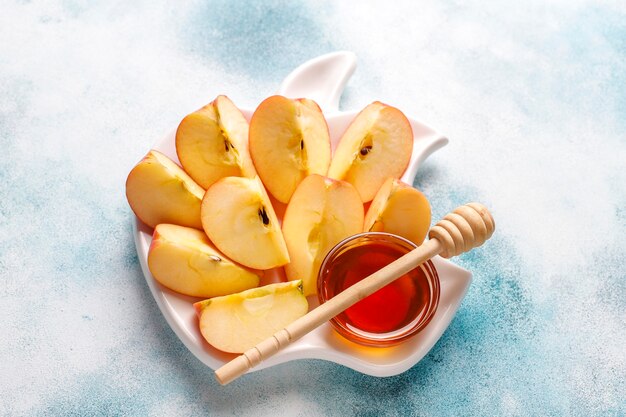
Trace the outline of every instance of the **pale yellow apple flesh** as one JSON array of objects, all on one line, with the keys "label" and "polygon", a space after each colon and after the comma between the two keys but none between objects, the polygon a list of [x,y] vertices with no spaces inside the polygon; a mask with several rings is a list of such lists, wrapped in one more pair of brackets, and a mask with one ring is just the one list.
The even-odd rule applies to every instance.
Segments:
[{"label": "pale yellow apple flesh", "polygon": [[172,290],[186,295],[205,298],[226,295],[257,287],[260,279],[259,275],[233,262],[215,248],[203,231],[186,227],[168,224],[159,224],[155,228],[151,245],[148,254],[148,266],[155,279],[164,286]]},{"label": "pale yellow apple flesh", "polygon": [[201,186],[206,189],[219,179],[229,176],[237,176],[254,177],[256,173],[248,149],[248,123],[241,112],[228,97],[220,95],[212,102],[199,110],[188,115],[182,120],[177,129],[175,142],[177,155],[185,171]]},{"label": "pale yellow apple flesh", "polygon": [[272,96],[263,101],[254,112],[250,123],[249,144],[250,154],[259,175],[269,192],[280,202],[287,203],[299,183],[310,174],[326,175],[330,163],[331,151],[328,127],[320,108],[314,101],[307,99],[290,99],[280,96]]},{"label": "pale yellow apple flesh", "polygon": [[242,353],[274,334],[307,313],[308,307],[306,298],[302,292],[302,286],[300,280],[283,283],[273,284],[230,295],[208,299],[194,304],[199,320],[200,331],[207,342],[214,347],[225,352]]},{"label": "pale yellow apple flesh", "polygon": [[398,109],[379,102],[374,102],[366,107],[356,116],[339,141],[328,172],[328,177],[347,181],[354,185],[364,202],[370,202],[387,177],[400,178],[408,166],[413,148],[413,135],[410,123],[404,114]]},{"label": "pale yellow apple flesh", "polygon": [[126,196],[130,206],[137,217],[148,226],[153,227],[161,223],[176,224],[201,229],[200,210],[204,190],[175,163],[166,156],[152,149],[129,173],[126,183]]},{"label": "pale yellow apple flesh", "polygon": [[401,181],[393,178],[388,178],[375,196],[366,214],[364,224],[364,231],[385,232],[394,234],[404,237],[419,246],[423,243],[430,227],[431,219],[431,207],[426,197],[420,191]]},{"label": "pale yellow apple flesh", "polygon": [[201,213],[202,225],[209,238],[219,250],[236,262],[251,268],[264,270],[284,265],[290,261],[279,223],[269,198],[259,178],[226,177],[213,184],[207,191],[202,202]]},{"label": "pale yellow apple flesh", "polygon": [[333,180],[319,175],[311,175],[303,180],[294,193],[287,207],[283,221],[282,229],[289,253],[291,262],[284,267],[289,280],[302,279],[305,295],[312,295],[317,293],[317,276],[322,261],[331,248],[342,240],[362,231],[364,216],[363,204],[357,191],[352,185],[344,181]]}]

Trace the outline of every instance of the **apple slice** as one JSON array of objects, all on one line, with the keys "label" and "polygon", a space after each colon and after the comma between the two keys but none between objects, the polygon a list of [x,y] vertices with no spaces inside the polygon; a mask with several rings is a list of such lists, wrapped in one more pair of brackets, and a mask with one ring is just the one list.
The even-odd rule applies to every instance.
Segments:
[{"label": "apple slice", "polygon": [[431,207],[426,197],[420,191],[401,181],[393,178],[388,178],[375,196],[367,212],[364,223],[364,231],[385,232],[401,236],[413,242],[418,246],[422,244],[430,227],[431,219]]},{"label": "apple slice", "polygon": [[213,184],[206,192],[202,202],[201,213],[202,225],[210,240],[216,245],[219,250],[236,262],[254,269],[268,269],[283,265],[289,262],[289,257],[277,217],[262,183],[258,176],[252,179],[241,177],[226,177]]},{"label": "apple slice", "polygon": [[387,177],[399,178],[407,168],[413,150],[413,132],[409,121],[403,113],[398,109],[379,102],[373,102],[362,110],[355,118],[344,133],[339,142],[328,171],[328,176],[335,179],[346,180],[355,186],[364,202],[370,202]]},{"label": "apple slice", "polygon": [[312,295],[317,293],[317,277],[320,266],[324,258],[333,246],[348,237],[362,231],[364,216],[363,204],[357,191],[352,185],[344,181],[333,180],[319,175],[311,175],[303,180],[294,193],[287,207],[283,221],[282,229],[289,253],[291,262],[284,267],[289,280],[302,279],[305,295]]},{"label": "apple slice", "polygon": [[148,226],[153,227],[161,223],[169,223],[201,229],[200,212],[201,202],[205,191],[175,163],[160,152],[151,150],[129,173],[126,183],[126,196],[130,206],[137,217]]},{"label": "apple slice", "polygon": [[250,121],[249,144],[251,157],[259,175],[269,192],[280,202],[287,203],[299,183],[310,174],[326,175],[330,163],[331,151],[328,127],[321,110],[314,101],[307,99],[289,99],[279,95],[266,98],[255,111]]},{"label": "apple slice", "polygon": [[188,115],[182,120],[177,129],[175,142],[177,155],[185,171],[200,185],[206,189],[219,179],[228,176],[237,176],[254,177],[256,173],[248,149],[248,123],[241,112],[228,97],[220,95],[211,103]]},{"label": "apple slice", "polygon": [[186,295],[205,298],[230,294],[257,287],[259,283],[259,275],[243,267],[236,264],[222,254],[213,246],[204,232],[191,228],[169,224],[159,224],[155,228],[151,245],[148,254],[148,266],[155,279],[167,288]]},{"label": "apple slice", "polygon": [[235,353],[242,353],[274,334],[308,312],[308,304],[306,298],[303,294],[301,281],[292,281],[283,283],[273,284],[230,295],[208,299],[194,304],[199,320],[200,331],[207,342],[221,351]]}]

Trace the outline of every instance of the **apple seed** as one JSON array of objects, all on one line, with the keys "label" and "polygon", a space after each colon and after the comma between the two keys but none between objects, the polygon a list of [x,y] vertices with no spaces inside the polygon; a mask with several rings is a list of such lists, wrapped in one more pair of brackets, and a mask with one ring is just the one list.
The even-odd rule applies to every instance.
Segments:
[{"label": "apple seed", "polygon": [[265,226],[268,226],[270,222],[269,217],[268,217],[264,206],[258,210],[258,212],[259,216]]}]

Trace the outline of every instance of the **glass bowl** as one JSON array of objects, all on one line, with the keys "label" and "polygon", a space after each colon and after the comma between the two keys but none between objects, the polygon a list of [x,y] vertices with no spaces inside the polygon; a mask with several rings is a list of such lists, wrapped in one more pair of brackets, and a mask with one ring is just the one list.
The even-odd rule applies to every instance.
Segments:
[{"label": "glass bowl", "polygon": [[[429,260],[418,267],[345,310],[330,321],[339,334],[358,344],[377,347],[383,347],[395,345],[415,335],[427,325],[435,314],[438,305],[440,293],[440,284],[438,275],[433,263]],[[338,243],[327,255],[321,265],[318,277],[318,296],[320,305],[340,292],[409,252],[417,247],[413,242],[396,235],[379,232],[367,232],[352,236]]]}]

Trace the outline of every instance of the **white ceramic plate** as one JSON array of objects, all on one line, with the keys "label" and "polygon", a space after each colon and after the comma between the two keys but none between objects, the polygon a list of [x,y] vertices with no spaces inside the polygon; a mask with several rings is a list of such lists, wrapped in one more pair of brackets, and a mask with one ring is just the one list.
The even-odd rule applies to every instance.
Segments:
[{"label": "white ceramic plate", "polygon": [[[382,377],[396,375],[406,371],[422,359],[440,338],[458,309],[471,281],[471,273],[438,256],[433,261],[440,278],[440,296],[439,305],[431,322],[416,336],[397,346],[385,348],[364,347],[346,340],[334,331],[328,322],[251,370],[255,371],[297,359],[323,359],[343,365],[365,374]],[[335,52],[314,59],[305,63],[292,72],[281,85],[280,94],[290,97],[311,97],[322,107],[328,122],[333,150],[341,135],[359,111],[341,112],[337,110],[340,96],[356,65],[356,57],[351,52]],[[136,247],[143,272],[150,289],[161,311],[172,329],[189,350],[201,361],[212,369],[216,369],[236,356],[218,351],[205,342],[199,331],[197,319],[192,304],[200,299],[175,293],[160,285],[152,276],[147,265],[147,256],[152,236],[152,230],[136,219],[134,230]],[[409,167],[401,179],[412,185],[420,163],[433,152],[446,144],[448,140],[431,128],[409,117],[414,133],[414,148]],[[174,147],[175,136],[174,131],[155,144],[155,148],[179,163]],[[280,271],[268,275],[270,281],[280,279]],[[254,110],[241,109],[248,121]],[[311,308],[316,308],[317,302],[309,296]]]}]

